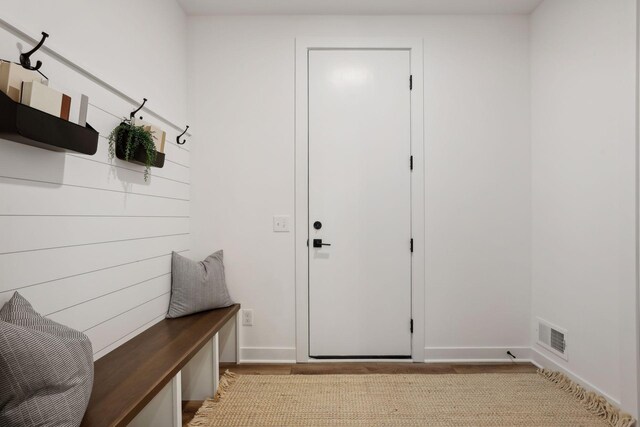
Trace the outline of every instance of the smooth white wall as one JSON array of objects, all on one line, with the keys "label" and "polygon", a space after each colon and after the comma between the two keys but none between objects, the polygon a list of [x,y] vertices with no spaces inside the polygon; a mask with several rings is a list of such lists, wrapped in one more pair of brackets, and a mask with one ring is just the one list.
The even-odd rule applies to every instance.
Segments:
[{"label": "smooth white wall", "polygon": [[[91,339],[96,359],[164,317],[169,299],[171,251],[187,252],[190,244],[189,233],[189,151],[174,144],[177,130],[143,113],[148,121],[158,124],[167,131],[166,162],[163,169],[154,168],[149,183],[143,180],[143,167],[119,160],[109,161],[107,135],[135,107],[111,90],[44,52],[37,52],[33,58],[43,60],[42,70],[56,86],[88,95],[90,99],[88,121],[100,134],[97,155],[91,156],[75,153],[57,153],[0,139],[0,305],[17,290],[33,303],[35,309],[57,321],[86,332]],[[93,2],[71,1],[42,2],[21,0],[1,2],[3,20],[37,38],[43,29],[50,34],[47,44],[65,54],[70,61],[82,65],[128,96],[139,99],[149,97],[149,106],[158,110],[168,119],[182,125],[186,116],[186,17],[174,0],[129,2]],[[2,23],[0,27],[0,58],[17,61],[21,44],[28,51],[33,44]]]},{"label": "smooth white wall", "polygon": [[233,298],[254,311],[254,327],[242,327],[242,360],[295,360],[294,233],[272,233],[273,214],[294,214],[294,41],[296,37],[417,37],[424,38],[426,182],[426,358],[504,358],[507,347],[523,358],[528,356],[530,307],[530,231],[529,32],[527,16],[390,16],[384,17],[324,16],[224,17],[189,18],[189,115],[195,126],[208,136],[194,143],[192,201],[193,257],[204,257],[215,249],[224,248],[228,282]]},{"label": "smooth white wall", "polygon": [[[533,191],[532,308],[532,342],[538,362],[546,366],[563,368],[586,385],[594,387],[637,415],[637,340],[635,256],[636,124],[636,0],[546,0],[531,16],[532,60],[532,187]],[[567,363],[535,344],[537,316],[568,330],[567,343]]]}]

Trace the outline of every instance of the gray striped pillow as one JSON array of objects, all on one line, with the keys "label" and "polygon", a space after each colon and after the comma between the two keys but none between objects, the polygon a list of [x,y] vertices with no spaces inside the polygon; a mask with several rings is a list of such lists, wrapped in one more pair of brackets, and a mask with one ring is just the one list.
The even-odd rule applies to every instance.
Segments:
[{"label": "gray striped pillow", "polygon": [[226,285],[223,261],[223,251],[218,251],[208,257],[203,261],[198,263],[173,252],[172,257],[172,275],[171,296],[167,318],[175,318],[207,310],[229,306],[233,304]]},{"label": "gray striped pillow", "polygon": [[0,426],[45,426],[74,427],[80,425],[90,397],[93,381],[93,363],[92,346],[87,336],[82,333],[43,317],[35,311],[26,299],[16,292],[10,300],[0,310]]}]

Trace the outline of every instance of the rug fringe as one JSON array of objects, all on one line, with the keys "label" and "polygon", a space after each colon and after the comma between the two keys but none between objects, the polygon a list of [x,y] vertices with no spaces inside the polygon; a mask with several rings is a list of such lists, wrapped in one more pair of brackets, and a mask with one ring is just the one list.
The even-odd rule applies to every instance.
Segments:
[{"label": "rug fringe", "polygon": [[227,370],[226,370],[222,376],[219,381],[218,389],[213,399],[214,402],[218,402],[228,391],[229,387],[234,383],[237,378],[236,374]]},{"label": "rug fringe", "polygon": [[213,399],[207,399],[198,410],[192,420],[188,425],[190,427],[205,427],[210,424],[206,417],[201,417],[202,413],[215,407],[215,403],[225,396],[231,386],[237,378],[237,374],[230,371],[226,370],[219,380],[218,388]]},{"label": "rug fringe", "polygon": [[583,404],[588,411],[606,421],[613,427],[631,427],[635,425],[635,419],[630,415],[623,412],[618,408],[610,403],[607,399],[594,392],[588,391],[581,386],[570,379],[564,374],[560,372],[543,369],[538,369],[538,374],[550,381],[556,384],[558,388],[571,394]]}]

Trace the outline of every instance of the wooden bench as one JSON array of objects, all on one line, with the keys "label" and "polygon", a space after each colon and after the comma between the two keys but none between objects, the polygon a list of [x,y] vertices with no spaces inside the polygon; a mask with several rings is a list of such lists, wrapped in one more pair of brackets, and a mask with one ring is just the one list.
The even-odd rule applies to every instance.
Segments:
[{"label": "wooden bench", "polygon": [[[81,425],[82,427],[126,426],[133,421],[133,425],[154,425],[181,426],[182,370],[200,352],[212,354],[213,361],[209,358],[208,370],[201,366],[193,367],[190,382],[195,383],[209,380],[208,393],[211,397],[217,388],[219,374],[218,367],[218,333],[225,324],[234,317],[241,307],[237,303],[231,307],[213,310],[176,319],[165,319],[120,346],[95,362],[94,384],[89,404]],[[148,405],[154,407],[147,411],[149,415],[145,418],[141,412]],[[208,372],[212,378],[202,378],[201,372]],[[190,395],[188,400],[204,400],[204,395],[197,399]],[[163,390],[167,390],[168,397],[159,395]],[[138,413],[145,420],[137,420]],[[205,347],[210,342],[212,347]],[[159,406],[165,407],[160,411]]]}]

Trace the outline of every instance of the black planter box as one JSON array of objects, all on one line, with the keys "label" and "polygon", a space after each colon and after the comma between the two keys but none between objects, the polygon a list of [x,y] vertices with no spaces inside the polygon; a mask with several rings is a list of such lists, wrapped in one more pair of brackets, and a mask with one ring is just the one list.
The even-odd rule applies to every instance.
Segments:
[{"label": "black planter box", "polygon": [[5,94],[0,91],[0,138],[53,151],[72,151],[90,155],[94,155],[97,150],[99,133],[88,124],[84,127],[14,101]]},{"label": "black planter box", "polygon": [[[116,146],[116,157],[119,159],[146,166],[146,162],[147,156],[146,152],[143,147],[139,146],[136,150],[132,158],[126,160],[125,155],[124,149],[120,147]],[[164,166],[165,158],[165,153],[157,152],[155,160],[151,167],[161,168]]]}]

